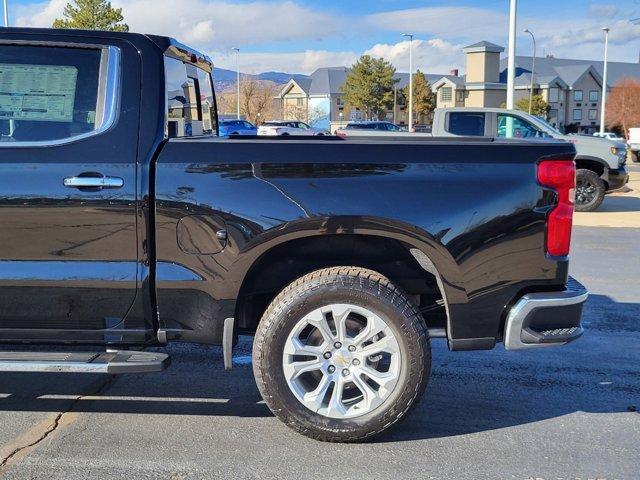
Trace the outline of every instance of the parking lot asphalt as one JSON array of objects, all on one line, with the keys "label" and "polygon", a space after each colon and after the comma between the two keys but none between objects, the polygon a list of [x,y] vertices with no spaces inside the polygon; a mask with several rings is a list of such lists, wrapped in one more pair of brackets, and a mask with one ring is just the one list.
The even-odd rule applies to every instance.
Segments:
[{"label": "parking lot asphalt", "polygon": [[[185,345],[168,347],[174,364],[162,374],[109,376],[0,373],[0,477],[11,479],[161,478],[174,480],[215,478],[332,479],[436,478],[511,479],[640,479],[640,334],[640,228],[616,226],[582,226],[579,220],[574,230],[571,274],[584,283],[592,293],[583,315],[586,332],[582,339],[566,347],[507,353],[501,345],[487,352],[449,352],[442,341],[433,341],[433,371],[427,393],[410,417],[373,443],[355,445],[323,444],[293,433],[272,416],[259,397],[250,368],[250,339],[243,338],[237,351],[234,372],[224,373],[220,349]],[[605,200],[605,208],[617,208],[610,205],[612,197]]]}]

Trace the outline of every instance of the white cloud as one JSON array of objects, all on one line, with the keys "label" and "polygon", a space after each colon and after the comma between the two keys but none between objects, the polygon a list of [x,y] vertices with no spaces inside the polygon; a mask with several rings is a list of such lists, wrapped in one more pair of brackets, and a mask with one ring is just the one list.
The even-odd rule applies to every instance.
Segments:
[{"label": "white cloud", "polygon": [[[324,38],[338,34],[344,25],[341,20],[323,12],[308,8],[290,0],[276,2],[272,1],[257,0],[249,3],[236,3],[229,0],[128,0],[112,0],[113,7],[122,7],[124,16],[132,31],[167,35],[176,37],[199,48],[211,50],[228,48],[238,45],[246,46],[263,44],[269,42],[305,40]],[[16,24],[23,26],[50,26],[55,18],[60,16],[67,0],[51,0],[47,2],[22,6],[16,9]]]},{"label": "white cloud", "polygon": [[610,18],[614,17],[618,14],[620,10],[616,5],[606,4],[599,4],[590,6],[590,13],[598,17],[603,18]]},{"label": "white cloud", "polygon": [[[448,74],[452,68],[456,68],[460,69],[464,64],[464,60],[462,50],[462,45],[455,45],[439,38],[429,40],[413,40],[413,55],[414,69],[419,69],[426,73],[437,73]],[[365,52],[365,54],[383,58],[389,61],[400,71],[409,71],[409,41],[403,41],[392,45],[386,44],[377,44]]]},{"label": "white cloud", "polygon": [[392,31],[408,31],[412,33],[442,38],[453,37],[472,39],[481,39],[489,35],[493,37],[496,32],[506,31],[508,23],[506,13],[499,11],[482,8],[458,6],[460,7],[428,7],[391,11],[369,15],[365,20],[376,27]]}]

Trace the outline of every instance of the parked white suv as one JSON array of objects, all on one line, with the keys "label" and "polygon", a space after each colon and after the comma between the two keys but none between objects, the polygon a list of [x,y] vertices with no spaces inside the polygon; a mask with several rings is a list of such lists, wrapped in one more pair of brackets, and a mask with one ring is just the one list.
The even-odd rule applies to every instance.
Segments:
[{"label": "parked white suv", "polygon": [[326,130],[314,128],[303,122],[299,121],[268,121],[259,126],[258,131],[258,135],[271,136],[286,136],[290,135],[311,136],[321,136],[330,134]]}]

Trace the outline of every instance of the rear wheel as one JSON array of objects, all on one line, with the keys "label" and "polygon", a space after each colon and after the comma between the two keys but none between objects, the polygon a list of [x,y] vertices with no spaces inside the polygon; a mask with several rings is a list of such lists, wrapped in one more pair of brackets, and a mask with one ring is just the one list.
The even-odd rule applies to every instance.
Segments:
[{"label": "rear wheel", "polygon": [[578,169],[576,175],[576,188],[575,209],[579,212],[588,212],[596,210],[603,202],[606,190],[606,186],[604,182],[597,173],[591,170],[583,169]]},{"label": "rear wheel", "polygon": [[335,267],[310,273],[286,287],[273,301],[266,311],[258,328],[254,345],[254,372],[259,390],[270,409],[286,424],[302,434],[323,441],[352,442],[364,440],[384,431],[406,415],[424,391],[430,370],[430,350],[428,334],[421,315],[401,291],[386,278],[373,271],[354,267]]}]

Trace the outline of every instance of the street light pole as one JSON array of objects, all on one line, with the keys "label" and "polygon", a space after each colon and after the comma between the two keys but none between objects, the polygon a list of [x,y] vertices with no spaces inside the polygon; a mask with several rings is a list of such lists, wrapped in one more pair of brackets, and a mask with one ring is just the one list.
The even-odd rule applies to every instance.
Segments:
[{"label": "street light pole", "polygon": [[413,66],[412,49],[412,45],[414,34],[408,34],[406,33],[402,35],[409,38],[409,120],[408,125],[410,133],[413,129]]},{"label": "street light pole", "polygon": [[237,85],[237,119],[240,120],[240,78],[239,61],[239,57],[240,49],[236,47],[232,49],[232,50],[236,52],[236,63]]},{"label": "street light pole", "polygon": [[530,34],[533,40],[533,57],[532,62],[531,79],[530,96],[529,109],[528,113],[531,114],[532,112],[533,93],[534,85],[535,70],[536,54],[536,40],[534,35],[528,28],[524,32]]},{"label": "street light pole", "polygon": [[8,4],[8,0],[4,0],[3,2],[4,10],[4,25],[5,27],[9,27],[9,19]]},{"label": "street light pole", "polygon": [[608,42],[610,29],[606,27],[602,29],[605,33],[604,65],[603,70],[602,100],[601,108],[600,135],[605,133],[606,106],[607,88],[608,66]]},{"label": "street light pole", "polygon": [[514,109],[514,101],[515,93],[514,95],[515,81],[515,63],[516,41],[516,31],[517,9],[517,0],[510,0],[509,32],[508,59],[507,95],[506,105],[508,109]]}]

